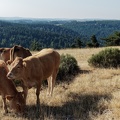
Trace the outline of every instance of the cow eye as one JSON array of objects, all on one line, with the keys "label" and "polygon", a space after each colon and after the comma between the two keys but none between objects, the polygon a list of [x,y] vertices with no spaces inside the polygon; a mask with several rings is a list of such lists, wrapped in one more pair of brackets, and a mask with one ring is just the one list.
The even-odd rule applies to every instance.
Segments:
[{"label": "cow eye", "polygon": [[20,69],[20,66],[16,67],[19,69]]}]

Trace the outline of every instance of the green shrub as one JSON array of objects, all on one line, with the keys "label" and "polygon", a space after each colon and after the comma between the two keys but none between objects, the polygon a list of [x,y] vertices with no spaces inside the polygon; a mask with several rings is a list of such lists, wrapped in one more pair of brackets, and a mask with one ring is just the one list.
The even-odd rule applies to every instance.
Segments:
[{"label": "green shrub", "polygon": [[59,67],[59,71],[57,77],[58,78],[61,80],[62,80],[69,75],[74,75],[77,71],[78,73],[79,68],[77,64],[77,60],[72,56],[68,54],[64,55],[63,53],[61,56],[61,62]]},{"label": "green shrub", "polygon": [[108,48],[106,49],[101,51],[97,54],[92,56],[88,61],[89,65],[93,66],[93,67],[108,68],[116,68],[120,67],[120,50],[116,48]]}]

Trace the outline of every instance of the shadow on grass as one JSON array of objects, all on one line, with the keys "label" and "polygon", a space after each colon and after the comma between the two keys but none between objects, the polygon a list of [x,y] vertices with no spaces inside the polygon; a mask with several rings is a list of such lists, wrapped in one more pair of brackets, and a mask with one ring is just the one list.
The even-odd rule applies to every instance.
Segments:
[{"label": "shadow on grass", "polygon": [[93,114],[100,113],[101,115],[103,111],[107,109],[107,108],[108,107],[103,105],[100,109],[100,106],[98,106],[99,101],[102,99],[108,100],[107,101],[111,99],[111,95],[107,94],[103,94],[99,95],[97,94],[85,95],[81,95],[72,93],[67,96],[73,99],[73,100],[69,102],[67,102],[62,106],[58,106],[52,107],[54,106],[48,106],[43,104],[42,103],[40,107],[36,107],[36,105],[31,105],[27,106],[25,115],[22,117],[24,117],[31,120],[35,120],[37,119],[42,120],[46,119],[55,120],[79,120],[91,120],[90,115],[90,111]]},{"label": "shadow on grass", "polygon": [[92,72],[92,70],[80,70],[79,73],[82,74],[88,74]]},{"label": "shadow on grass", "polygon": [[73,73],[67,74],[68,75],[59,76],[57,77],[56,82],[57,84],[64,83],[68,83],[68,84],[73,81],[76,76],[80,74],[88,74],[92,72],[92,70],[83,70],[79,69]]}]

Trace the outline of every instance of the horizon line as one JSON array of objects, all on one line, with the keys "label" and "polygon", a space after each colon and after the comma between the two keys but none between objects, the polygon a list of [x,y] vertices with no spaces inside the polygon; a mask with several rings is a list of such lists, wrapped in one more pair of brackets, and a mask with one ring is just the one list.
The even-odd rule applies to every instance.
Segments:
[{"label": "horizon line", "polygon": [[54,19],[58,20],[56,19],[61,20],[120,20],[120,19],[111,18],[107,19],[109,18],[52,18],[54,17],[49,18],[45,17],[47,18],[34,17],[21,17],[17,16],[19,17],[0,17],[0,19],[11,19],[15,20],[26,19],[37,19],[35,20],[39,19],[37,20],[42,19],[53,19],[56,20]]}]

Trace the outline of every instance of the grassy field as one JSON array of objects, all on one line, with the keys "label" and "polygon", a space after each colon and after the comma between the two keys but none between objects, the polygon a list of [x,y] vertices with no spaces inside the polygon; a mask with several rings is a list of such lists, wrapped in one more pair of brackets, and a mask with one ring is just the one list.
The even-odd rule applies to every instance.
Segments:
[{"label": "grassy field", "polygon": [[[120,120],[120,69],[103,69],[93,68],[89,66],[87,60],[92,56],[90,55],[95,54],[106,48],[95,48],[87,49],[89,48],[85,49],[65,49],[59,50],[57,51],[61,54],[70,54],[75,57],[81,70],[76,76],[72,76],[72,80],[70,83],[66,83],[56,84],[55,89],[54,87],[53,96],[49,97],[45,94],[47,94],[47,88],[43,86],[41,91],[40,98],[40,104],[41,102],[40,110],[36,105],[36,101],[35,88],[30,89],[29,92],[27,100],[27,106],[24,115],[17,115],[11,112],[5,115],[3,110],[2,107],[2,99],[0,99],[0,120]],[[120,50],[120,47],[116,47],[119,48]],[[70,78],[71,80],[71,75]]]}]

